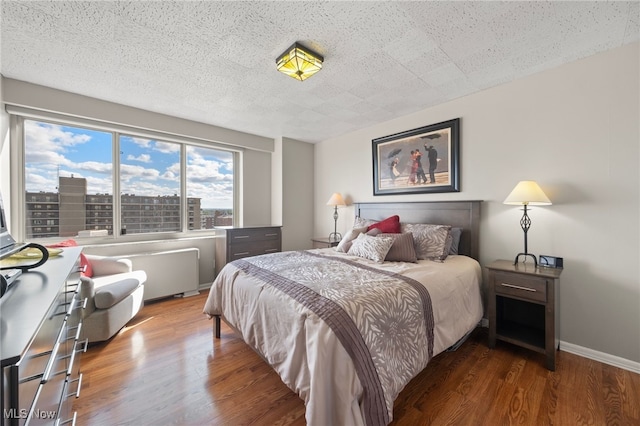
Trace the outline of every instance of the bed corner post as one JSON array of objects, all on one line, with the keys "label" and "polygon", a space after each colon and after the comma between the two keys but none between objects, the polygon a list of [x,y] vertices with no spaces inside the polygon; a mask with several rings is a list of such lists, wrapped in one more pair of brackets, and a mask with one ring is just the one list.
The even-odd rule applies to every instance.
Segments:
[{"label": "bed corner post", "polygon": [[220,338],[220,334],[221,322],[220,315],[214,315],[215,320],[214,325],[214,329],[215,337],[219,339]]}]

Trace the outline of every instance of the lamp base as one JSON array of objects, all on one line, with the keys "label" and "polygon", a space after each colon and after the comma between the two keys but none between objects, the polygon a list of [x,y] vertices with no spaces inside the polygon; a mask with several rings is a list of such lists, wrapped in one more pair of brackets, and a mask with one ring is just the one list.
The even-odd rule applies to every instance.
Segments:
[{"label": "lamp base", "polygon": [[537,268],[537,260],[535,255],[528,253],[518,253],[514,261],[514,265],[517,265],[519,260],[520,256],[525,256],[525,261],[527,256],[532,258],[534,263],[534,267]]},{"label": "lamp base", "polygon": [[334,242],[338,242],[342,239],[342,235],[341,234],[336,232],[331,232],[333,233],[329,234],[329,241]]}]

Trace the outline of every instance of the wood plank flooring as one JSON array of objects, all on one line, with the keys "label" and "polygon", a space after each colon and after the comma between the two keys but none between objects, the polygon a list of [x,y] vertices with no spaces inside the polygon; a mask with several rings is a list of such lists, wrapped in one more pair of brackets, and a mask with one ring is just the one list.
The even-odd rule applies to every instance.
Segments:
[{"label": "wood plank flooring", "polygon": [[[82,357],[83,382],[80,397],[73,402],[78,414],[77,424],[82,426],[117,425],[304,425],[304,405],[301,399],[284,385],[273,370],[223,323],[221,339],[214,339],[212,322],[201,313],[207,294],[186,298],[172,298],[147,304],[133,321],[110,341],[91,346]],[[392,425],[640,425],[640,375],[561,351],[558,355],[556,372],[544,369],[544,356],[501,342],[491,351],[487,345],[487,329],[477,329],[457,351],[444,353],[434,358],[424,371],[411,381],[396,400]]]}]

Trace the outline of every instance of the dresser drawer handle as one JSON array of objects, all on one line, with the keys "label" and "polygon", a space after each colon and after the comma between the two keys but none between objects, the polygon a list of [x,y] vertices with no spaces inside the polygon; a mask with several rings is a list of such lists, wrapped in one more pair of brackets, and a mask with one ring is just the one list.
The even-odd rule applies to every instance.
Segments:
[{"label": "dresser drawer handle", "polygon": [[277,252],[279,250],[277,249],[273,248],[271,249],[267,249],[266,248],[265,253],[273,252]]},{"label": "dresser drawer handle", "polygon": [[74,297],[69,304],[66,314],[66,316],[70,316],[75,309],[77,309],[77,307],[78,299]]},{"label": "dresser drawer handle", "polygon": [[51,354],[44,371],[41,382],[43,384],[47,383],[50,378],[54,365],[57,361],[57,356],[66,327],[66,320],[65,320],[56,339],[54,346],[51,352]]},{"label": "dresser drawer handle", "polygon": [[251,252],[242,252],[238,253],[234,253],[233,256],[244,256],[249,254]]},{"label": "dresser drawer handle", "polygon": [[71,424],[71,426],[75,426],[76,424],[77,416],[77,412],[74,411],[73,416],[71,419],[66,420],[62,420],[60,419],[56,420],[55,426],[59,426]]},{"label": "dresser drawer handle", "polygon": [[68,282],[66,288],[67,286],[67,290],[63,292],[66,294],[75,293],[78,291],[78,290],[80,283],[79,279],[77,282]]},{"label": "dresser drawer handle", "polygon": [[537,290],[532,288],[514,285],[505,283],[501,283],[501,286],[517,289],[522,290],[533,292],[537,292]]},{"label": "dresser drawer handle", "polygon": [[[72,352],[69,359],[68,368],[66,372],[66,376],[71,376],[73,372],[73,368],[76,357],[76,354],[81,352],[84,353],[86,352],[88,344],[88,338],[84,341],[75,341]],[[79,387],[78,392],[79,394]]]},{"label": "dresser drawer handle", "polygon": [[72,397],[79,398],[80,396],[80,392],[82,385],[83,375],[84,374],[80,373],[77,379],[70,380],[68,383],[70,384],[76,382],[77,382],[76,392],[73,392],[65,394],[65,398],[68,399]]},{"label": "dresser drawer handle", "polygon": [[237,239],[243,239],[251,237],[247,235],[241,235],[239,236],[235,236],[232,238]]},{"label": "dresser drawer handle", "polygon": [[266,236],[264,237],[270,237],[279,235],[276,233],[268,233],[264,235]]}]

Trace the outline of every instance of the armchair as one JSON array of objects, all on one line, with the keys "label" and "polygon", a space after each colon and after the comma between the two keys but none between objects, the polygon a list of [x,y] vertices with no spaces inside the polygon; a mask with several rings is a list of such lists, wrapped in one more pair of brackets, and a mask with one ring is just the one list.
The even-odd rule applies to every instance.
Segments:
[{"label": "armchair", "polygon": [[107,340],[113,336],[137,314],[143,305],[144,287],[147,277],[145,271],[139,270],[133,271],[130,259],[91,255],[84,255],[88,263],[85,269],[91,271],[91,276],[81,276],[80,293],[82,299],[87,299],[87,303],[85,308],[81,334],[91,342],[97,342]]}]

